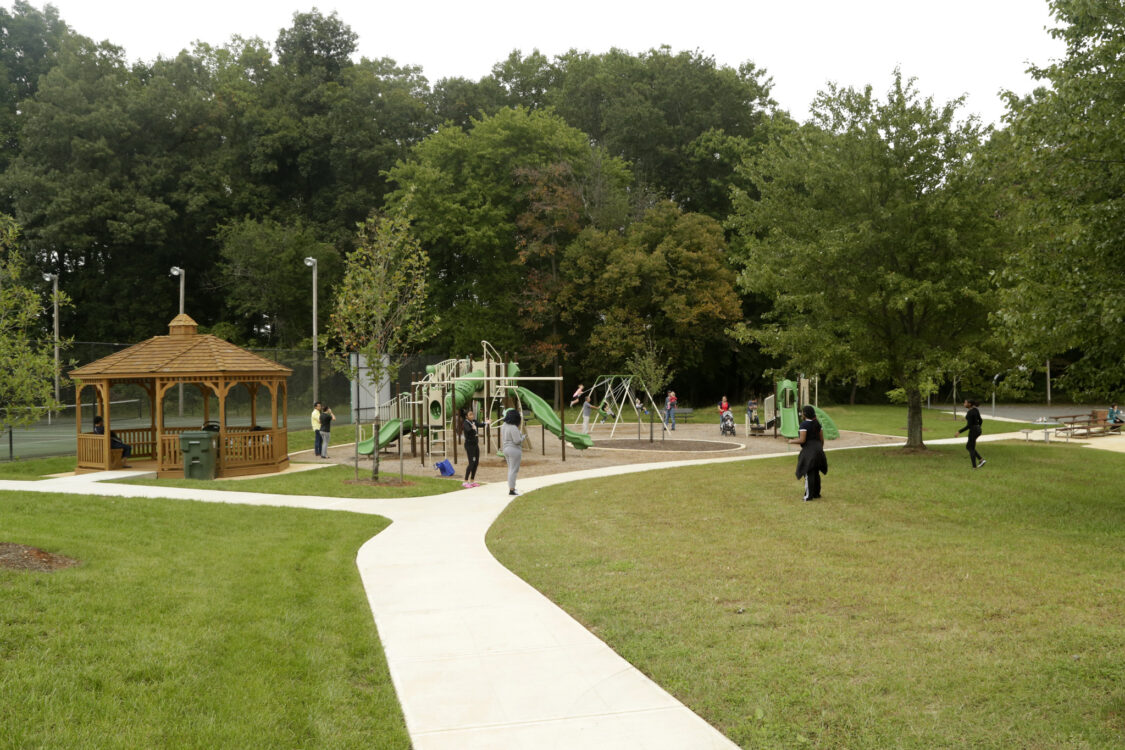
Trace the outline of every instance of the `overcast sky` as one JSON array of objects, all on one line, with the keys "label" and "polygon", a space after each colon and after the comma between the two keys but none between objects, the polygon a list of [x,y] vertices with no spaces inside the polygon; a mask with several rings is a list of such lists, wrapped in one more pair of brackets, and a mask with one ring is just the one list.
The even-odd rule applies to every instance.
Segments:
[{"label": "overcast sky", "polygon": [[[64,21],[79,33],[122,46],[131,60],[174,55],[198,39],[219,46],[235,35],[275,41],[279,30],[290,25],[292,14],[316,7],[326,15],[334,11],[359,35],[359,53],[366,57],[391,57],[398,63],[420,65],[431,83],[449,75],[478,79],[516,48],[526,53],[536,49],[551,57],[573,48],[598,53],[616,47],[636,53],[666,44],[675,51],[699,50],[732,68],[749,59],[773,76],[773,98],[800,120],[806,119],[812,98],[829,80],[848,87],[872,84],[881,95],[888,89],[896,64],[907,77],[917,77],[920,91],[943,102],[966,93],[966,109],[995,124],[1004,111],[997,93],[1004,88],[1027,94],[1034,84],[1025,71],[1030,63],[1042,64],[1063,54],[1063,45],[1050,38],[1046,29],[1053,26],[1046,0],[724,0],[624,2],[617,0],[574,0],[552,3],[507,0],[476,2],[437,0],[421,3],[368,0],[326,0],[316,3],[293,0],[195,0],[189,3],[154,0],[52,0]],[[37,8],[47,4],[41,0],[30,0]]]}]

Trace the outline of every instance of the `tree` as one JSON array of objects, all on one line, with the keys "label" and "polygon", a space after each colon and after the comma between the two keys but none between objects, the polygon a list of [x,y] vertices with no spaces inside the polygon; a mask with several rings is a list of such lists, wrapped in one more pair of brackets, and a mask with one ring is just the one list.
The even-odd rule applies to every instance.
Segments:
[{"label": "tree", "polygon": [[217,246],[211,236],[225,209],[227,192],[211,158],[223,137],[216,126],[208,72],[198,59],[185,53],[172,60],[159,60],[151,67],[126,65],[121,49],[71,36],[56,67],[41,80],[36,97],[26,103],[21,151],[0,179],[4,189],[13,194],[16,216],[39,266],[56,274],[77,303],[63,325],[82,341],[138,340],[159,332],[176,311],[176,285],[167,272],[173,264],[187,268],[192,311],[204,325],[217,322],[220,309],[203,279],[217,257]]},{"label": "tree", "polygon": [[15,0],[10,11],[0,7],[0,173],[4,170],[19,149],[19,135],[21,128],[20,111],[24,103],[37,93],[40,78],[56,65],[64,39],[71,33],[66,24],[60,20],[57,10],[48,4],[41,12],[23,0]]},{"label": "tree", "polygon": [[[427,257],[417,240],[411,235],[409,220],[403,211],[387,216],[373,215],[360,225],[356,249],[347,256],[343,280],[335,291],[335,301],[331,321],[331,334],[337,359],[353,379],[361,377],[357,363],[342,360],[350,354],[359,354],[366,362],[366,377],[377,391],[384,381],[394,381],[405,358],[431,335],[438,321],[427,310]],[[377,481],[379,472],[379,452],[377,448],[373,453],[372,479]],[[376,411],[375,436],[379,434],[380,422]]]},{"label": "tree", "polygon": [[310,335],[311,303],[309,273],[303,261],[307,256],[318,260],[318,281],[328,290],[340,276],[342,264],[333,247],[317,239],[314,232],[299,222],[292,225],[284,225],[272,220],[244,219],[222,225],[217,232],[222,247],[218,281],[225,291],[228,314],[238,315],[252,337],[262,343],[291,348]]},{"label": "tree", "polygon": [[[520,329],[525,310],[538,303],[528,297],[548,292],[538,276],[528,287],[529,271],[548,272],[563,228],[552,226],[562,218],[546,206],[577,190],[582,204],[580,224],[596,225],[619,210],[612,197],[623,191],[630,175],[622,162],[604,157],[584,135],[550,112],[503,109],[495,115],[475,121],[468,131],[446,125],[415,148],[409,160],[397,165],[389,175],[400,186],[388,199],[390,206],[409,205],[414,231],[430,256],[434,308],[443,312],[443,326],[436,343],[446,352],[474,351],[482,338],[491,341],[501,350],[528,351],[528,338]],[[549,326],[549,319],[536,317],[537,325]]]},{"label": "tree", "polygon": [[747,145],[762,142],[761,127],[776,104],[769,97],[771,80],[749,61],[736,69],[717,65],[714,58],[695,52],[674,53],[666,46],[636,56],[617,49],[597,55],[572,51],[556,60],[555,85],[546,99],[569,124],[587,133],[610,154],[628,160],[639,183],[678,203],[685,211],[704,213],[721,220],[729,213],[729,188],[737,161],[734,157]]},{"label": "tree", "polygon": [[739,281],[745,292],[773,298],[772,310],[761,321],[741,330],[744,337],[783,359],[787,368],[830,376],[888,380],[903,393],[908,406],[908,447],[922,447],[922,395],[943,374],[990,369],[988,314],[995,309],[999,253],[989,185],[970,168],[982,134],[974,120],[956,121],[959,100],[938,107],[896,71],[886,102],[876,100],[869,86],[863,91],[832,88],[816,97],[812,123],[786,129],[745,167],[750,181],[762,191],[758,201],[739,193],[731,224],[740,239],[737,252],[744,269]]},{"label": "tree", "polygon": [[720,223],[705,215],[685,212],[668,200],[654,207],[622,231],[588,228],[567,248],[565,264],[572,288],[563,321],[589,341],[584,366],[596,370],[617,370],[647,341],[661,348],[680,369],[688,370],[702,363],[705,352],[712,356],[731,345],[725,331],[741,317],[735,275],[726,258],[726,244]]},{"label": "tree", "polygon": [[650,335],[645,341],[642,347],[638,348],[625,362],[626,370],[640,380],[651,396],[655,399],[672,380],[676,371],[669,366],[669,361],[662,348],[655,344]]},{"label": "tree", "polygon": [[1068,45],[1065,58],[1045,67],[1031,69],[1036,78],[1048,84],[1023,101],[1009,94],[1009,131],[998,147],[997,183],[1009,187],[1004,215],[1017,237],[1006,259],[1005,277],[1008,282],[1000,322],[1026,365],[1036,369],[1047,358],[1067,353],[1075,357],[1058,384],[1079,398],[1113,399],[1125,391],[1125,294],[1120,280],[1125,257],[1125,124],[1120,115],[1125,105],[1125,8],[1111,0],[1053,0],[1050,7],[1062,26],[1051,33]]},{"label": "tree", "polygon": [[56,374],[51,341],[38,336],[42,311],[39,298],[34,289],[23,284],[26,266],[17,246],[18,228],[12,217],[0,214],[0,427],[32,424],[49,411],[60,408],[53,395],[53,379]]}]

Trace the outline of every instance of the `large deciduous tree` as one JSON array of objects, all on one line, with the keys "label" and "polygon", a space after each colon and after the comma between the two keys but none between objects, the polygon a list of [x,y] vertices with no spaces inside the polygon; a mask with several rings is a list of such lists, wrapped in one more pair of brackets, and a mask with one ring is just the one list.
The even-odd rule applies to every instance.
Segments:
[{"label": "large deciduous tree", "polygon": [[56,273],[77,304],[63,325],[81,341],[136,340],[156,333],[176,311],[175,282],[168,277],[169,266],[187,267],[192,310],[205,325],[216,321],[219,308],[201,280],[218,253],[210,236],[226,195],[209,157],[222,137],[214,123],[209,74],[195,58],[185,53],[172,60],[160,60],[151,66],[126,66],[121,49],[70,36],[57,66],[41,79],[36,97],[26,102],[20,152],[0,180],[13,197],[17,217],[41,267]]},{"label": "large deciduous tree", "polygon": [[1011,187],[1006,214],[1019,238],[1007,258],[1006,273],[1010,283],[1000,318],[1017,351],[1032,368],[1048,358],[1068,353],[1075,358],[1059,384],[1080,398],[1114,399],[1125,392],[1125,284],[1121,284],[1125,260],[1125,108],[1125,7],[1114,0],[1054,0],[1050,5],[1061,26],[1051,33],[1067,42],[1065,58],[1031,72],[1048,85],[1022,101],[1010,96],[1009,132],[1002,146],[1002,170],[997,181]]},{"label": "large deciduous tree", "polygon": [[407,204],[414,219],[414,231],[430,256],[433,304],[443,315],[442,331],[436,343],[446,352],[474,352],[483,337],[502,350],[529,352],[527,335],[552,335],[553,313],[540,309],[554,289],[558,253],[576,225],[585,226],[622,220],[618,197],[629,180],[628,170],[620,160],[608,159],[590,144],[587,137],[550,112],[504,109],[493,116],[475,120],[468,132],[448,125],[417,146],[409,160],[396,166],[390,174],[399,187],[390,197],[391,205]]},{"label": "large deciduous tree", "polygon": [[[0,6],[0,173],[4,170],[19,150],[20,114],[24,102],[35,95],[41,77],[57,64],[59,52],[70,31],[53,6],[47,5],[41,12],[24,0],[16,0],[9,10]],[[2,210],[10,210],[5,199]]]},{"label": "large deciduous tree", "polygon": [[759,199],[739,194],[731,224],[738,233],[742,289],[774,301],[764,321],[743,332],[791,368],[810,373],[889,380],[903,393],[908,406],[908,446],[922,446],[922,398],[927,389],[945,374],[979,370],[989,359],[989,313],[994,310],[1000,261],[989,185],[970,168],[982,135],[974,120],[957,121],[958,100],[937,107],[897,71],[885,102],[878,101],[868,86],[864,91],[831,88],[816,99],[811,123],[784,132],[745,167],[748,177],[762,192]]},{"label": "large deciduous tree", "polygon": [[697,52],[673,52],[664,46],[635,56],[615,49],[603,54],[571,52],[557,59],[556,83],[547,100],[573,126],[587,133],[610,154],[629,160],[639,184],[678,203],[685,211],[705,213],[721,220],[730,212],[729,188],[737,161],[730,157],[741,149],[733,144],[761,142],[761,126],[774,107],[769,95],[771,81],[749,61],[736,69],[716,64],[715,59]]},{"label": "large deciduous tree", "polygon": [[649,209],[641,218],[622,230],[589,228],[568,247],[565,260],[571,291],[563,321],[587,340],[585,366],[592,370],[615,371],[648,345],[660,348],[679,370],[688,371],[701,365],[706,357],[730,351],[731,342],[724,331],[741,317],[735,274],[728,261],[722,225],[704,214],[686,213],[668,200]]},{"label": "large deciduous tree", "polygon": [[293,348],[310,337],[311,302],[309,273],[303,259],[310,257],[317,259],[318,283],[329,290],[340,277],[342,262],[332,245],[319,240],[314,231],[299,222],[287,225],[268,219],[260,221],[248,218],[222,225],[217,234],[222,247],[217,283],[224,289],[229,317],[237,316],[248,339],[283,347]]}]

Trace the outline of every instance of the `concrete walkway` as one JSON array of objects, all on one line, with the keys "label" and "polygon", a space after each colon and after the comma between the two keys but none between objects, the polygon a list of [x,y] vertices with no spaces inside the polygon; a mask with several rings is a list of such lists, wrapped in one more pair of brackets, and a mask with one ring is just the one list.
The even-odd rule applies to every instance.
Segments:
[{"label": "concrete walkway", "polygon": [[[0,481],[0,490],[77,493],[108,496],[157,497],[203,501],[347,511],[382,515],[394,523],[359,549],[357,562],[415,749],[420,750],[551,748],[707,749],[736,747],[733,743],[633,667],[563,611],[500,564],[489,554],[483,539],[488,528],[512,499],[502,483],[437,496],[383,500],[349,499],[209,491],[104,483],[106,479],[135,476],[138,472],[120,471],[62,477],[34,482]],[[521,480],[521,492],[584,479],[683,466],[742,461],[791,453],[623,466]],[[982,442],[1024,438],[1020,433],[983,436]],[[1106,449],[1125,449],[1125,440],[1101,438]],[[965,438],[926,441],[930,444],[963,443]]]}]

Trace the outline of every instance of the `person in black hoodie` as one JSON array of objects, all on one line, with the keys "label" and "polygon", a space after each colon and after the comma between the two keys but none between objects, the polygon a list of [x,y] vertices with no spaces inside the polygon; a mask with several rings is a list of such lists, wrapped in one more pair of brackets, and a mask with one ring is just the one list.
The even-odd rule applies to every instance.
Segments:
[{"label": "person in black hoodie", "polygon": [[823,432],[812,405],[805,405],[802,410],[804,420],[799,426],[799,438],[788,440],[788,443],[801,445],[801,451],[798,458],[796,473],[798,479],[805,478],[805,489],[804,500],[808,501],[821,498],[821,484],[820,473],[827,474],[828,470],[827,458],[823,449]]},{"label": "person in black hoodie", "polygon": [[966,425],[957,432],[958,437],[963,431],[968,430],[967,449],[974,469],[983,466],[986,462],[976,450],[976,443],[982,432],[983,421],[979,409],[979,404],[976,400],[966,399],[963,404],[966,409]]},{"label": "person in black hoodie", "polygon": [[468,463],[467,463],[463,487],[477,486],[475,482],[475,476],[479,461],[480,454],[478,434],[478,428],[492,423],[487,420],[480,422],[476,421],[474,410],[469,410],[462,418],[463,443]]}]

